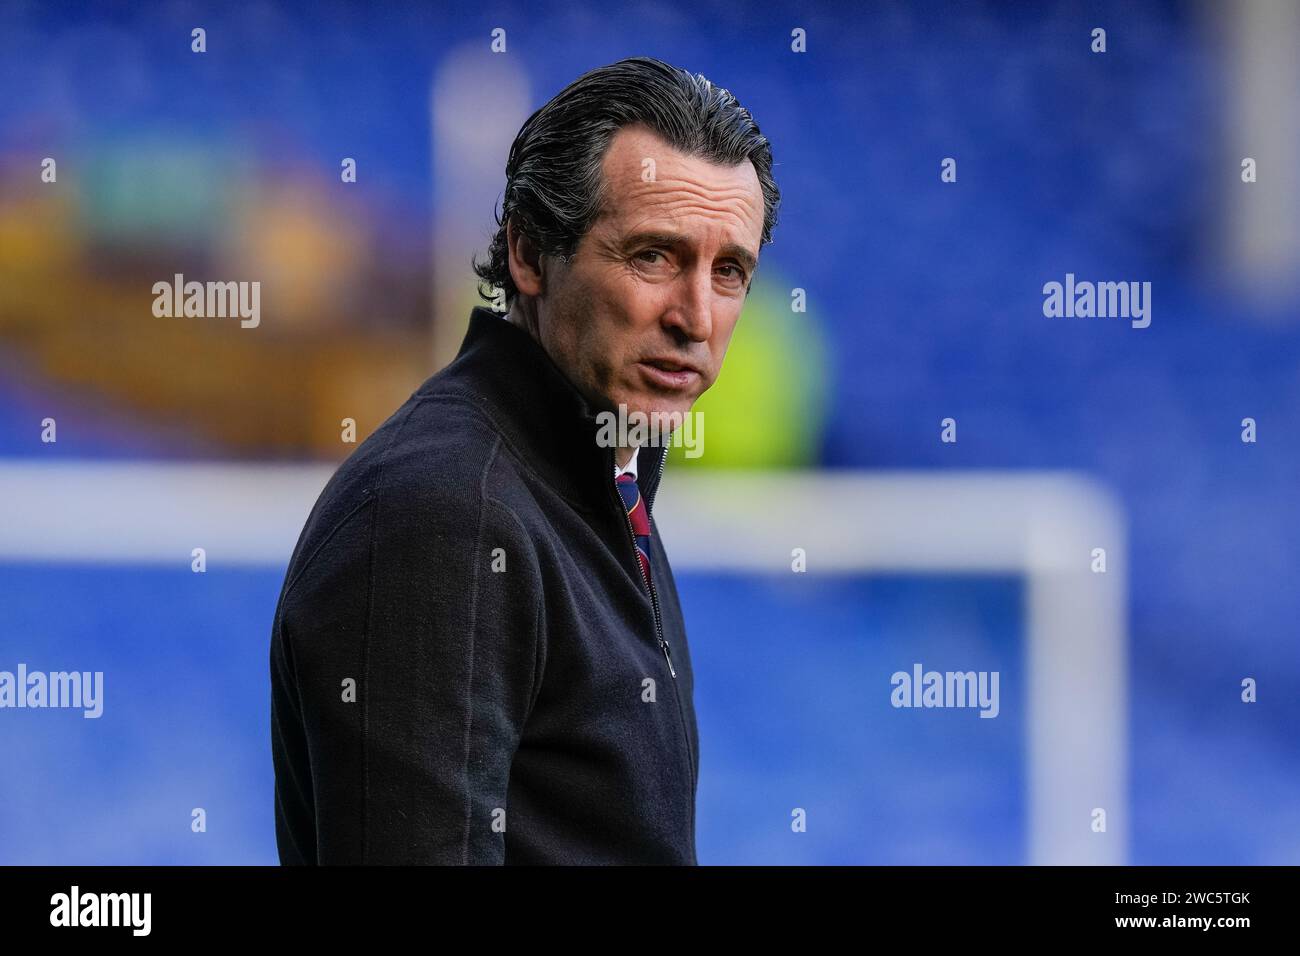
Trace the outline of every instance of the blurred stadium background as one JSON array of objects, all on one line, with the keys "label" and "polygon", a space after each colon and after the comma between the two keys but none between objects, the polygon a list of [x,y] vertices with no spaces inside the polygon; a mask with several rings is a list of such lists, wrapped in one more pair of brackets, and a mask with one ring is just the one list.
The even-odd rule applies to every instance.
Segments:
[{"label": "blurred stadium background", "polygon": [[[297,532],[326,476],[353,446],[340,443],[340,420],[354,417],[361,439],[456,351],[475,297],[469,257],[487,247],[509,142],[527,115],[582,71],[635,53],[653,54],[733,89],[773,141],[784,206],[719,384],[706,397],[706,455],[669,462],[661,518],[690,627],[702,745],[697,839],[701,863],[1014,863],[1267,864],[1300,862],[1300,657],[1296,652],[1300,447],[1300,4],[1261,3],[489,4],[450,11],[427,4],[4,4],[0,23],[0,669],[104,670],[106,713],[0,711],[0,863],[275,863],[266,653],[274,604]],[[890,708],[890,674],[912,667],[1001,671],[1001,715]],[[1043,318],[1041,286],[1065,275],[1153,282],[1152,324]],[[262,323],[153,317],[151,285],[180,272],[188,278],[262,281]],[[761,501],[772,522],[757,529],[726,501]],[[1108,834],[1092,834],[1075,806],[1108,808]],[[1097,540],[1110,544],[1107,576],[1084,574]],[[939,183],[940,159],[958,159],[958,183]],[[1259,680],[1259,704],[1240,703],[1242,678]],[[808,573],[790,573],[790,548],[807,548]],[[207,573],[190,572],[190,548],[207,547]],[[956,445],[938,441],[944,417],[960,423]],[[1245,416],[1259,421],[1259,443],[1240,442]],[[1259,182],[1241,183],[1242,157],[1258,161]],[[794,27],[807,29],[808,53],[789,52]],[[206,808],[207,833],[190,832],[191,808]],[[808,832],[791,833],[792,808],[808,810]],[[1092,28],[1107,29],[1107,53],[1090,52]],[[58,421],[58,443],[41,443],[42,419]],[[207,53],[190,52],[192,28],[207,30]],[[40,181],[43,158],[57,159],[57,183]],[[807,290],[808,312],[790,312],[794,287]],[[357,182],[339,181],[344,157],[357,160]],[[489,52],[492,29],[506,30],[507,52]]]}]

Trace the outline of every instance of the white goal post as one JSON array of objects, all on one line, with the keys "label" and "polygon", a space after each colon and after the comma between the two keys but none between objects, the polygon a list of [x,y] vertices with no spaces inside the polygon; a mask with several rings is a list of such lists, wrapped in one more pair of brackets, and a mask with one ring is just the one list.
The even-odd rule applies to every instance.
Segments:
[{"label": "white goal post", "polygon": [[[807,472],[683,472],[668,475],[654,510],[675,570],[699,569],[791,574],[792,548],[805,549],[808,579],[824,574],[916,573],[1020,575],[1025,579],[1025,712],[1030,864],[1125,864],[1128,832],[1127,743],[1126,533],[1121,509],[1101,485],[1071,473],[979,471]],[[203,547],[212,565],[285,566],[310,509],[336,466],[216,463],[116,462],[9,462],[0,463],[0,561],[188,565],[192,548]],[[1105,549],[1106,572],[1093,571],[1095,548]],[[1096,809],[1105,810],[1106,832],[1093,831]]]}]

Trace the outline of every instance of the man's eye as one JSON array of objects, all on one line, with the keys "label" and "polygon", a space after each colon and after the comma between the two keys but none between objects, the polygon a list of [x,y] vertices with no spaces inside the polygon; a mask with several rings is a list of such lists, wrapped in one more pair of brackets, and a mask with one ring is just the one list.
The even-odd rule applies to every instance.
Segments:
[{"label": "man's eye", "polygon": [[659,250],[649,249],[638,253],[637,257],[640,258],[647,256],[659,256],[662,258],[663,254]]},{"label": "man's eye", "polygon": [[743,269],[733,264],[727,264],[722,268],[734,270],[729,278],[736,279],[743,282],[745,279],[745,275]]}]

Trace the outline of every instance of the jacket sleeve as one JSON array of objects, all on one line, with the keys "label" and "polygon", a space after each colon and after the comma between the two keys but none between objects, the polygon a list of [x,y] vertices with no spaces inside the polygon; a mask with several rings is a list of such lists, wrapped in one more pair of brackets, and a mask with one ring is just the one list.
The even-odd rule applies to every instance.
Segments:
[{"label": "jacket sleeve", "polygon": [[508,827],[507,788],[511,764],[539,685],[544,650],[540,643],[540,579],[532,546],[514,514],[478,488],[429,487],[428,479],[387,486],[342,522],[306,561],[281,598],[272,642],[273,734],[276,764],[277,838],[283,863],[486,864],[503,862]]}]

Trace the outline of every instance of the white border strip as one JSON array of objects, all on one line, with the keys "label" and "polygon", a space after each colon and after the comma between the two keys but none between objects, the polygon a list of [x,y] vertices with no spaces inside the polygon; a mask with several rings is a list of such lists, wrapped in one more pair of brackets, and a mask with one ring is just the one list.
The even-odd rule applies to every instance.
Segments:
[{"label": "white border strip", "polygon": [[[1127,857],[1126,550],[1124,521],[1114,499],[1099,485],[1071,474],[1008,472],[865,472],[711,473],[680,471],[665,480],[654,514],[676,568],[791,573],[792,548],[805,548],[808,574],[889,572],[1018,574],[1026,577],[1030,857],[1033,864],[1123,864]],[[0,561],[189,564],[192,548],[204,547],[209,565],[286,565],[308,514],[336,465],[67,462],[0,462]],[[1108,572],[1090,571],[1092,548],[1106,548]],[[1107,833],[1092,832],[1092,810],[1106,810]]]}]

